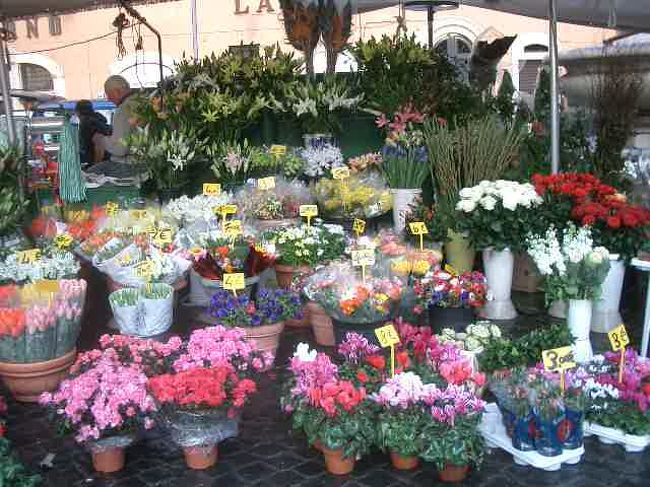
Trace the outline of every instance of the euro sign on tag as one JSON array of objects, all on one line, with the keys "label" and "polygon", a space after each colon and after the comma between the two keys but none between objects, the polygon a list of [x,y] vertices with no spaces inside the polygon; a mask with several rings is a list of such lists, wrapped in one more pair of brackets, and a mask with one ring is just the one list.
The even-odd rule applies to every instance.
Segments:
[{"label": "euro sign on tag", "polygon": [[113,202],[107,202],[105,206],[105,211],[108,216],[114,216],[118,213],[119,207],[117,203]]},{"label": "euro sign on tag", "polygon": [[375,334],[380,344],[380,346],[384,348],[396,345],[401,342],[398,334],[393,324],[389,324],[382,327],[374,329]]},{"label": "euro sign on tag", "polygon": [[30,250],[20,251],[16,253],[18,262],[20,264],[30,264],[38,260],[40,260],[41,256],[41,249],[28,249]]},{"label": "euro sign on tag", "polygon": [[300,205],[299,210],[299,215],[303,217],[314,217],[318,215],[318,209],[317,205]]},{"label": "euro sign on tag", "polygon": [[54,244],[60,249],[68,249],[73,242],[73,239],[71,235],[70,235],[66,233],[65,234],[61,234],[56,236],[54,240]]},{"label": "euro sign on tag", "polygon": [[332,178],[335,180],[342,180],[346,179],[350,177],[350,171],[348,167],[338,167],[332,169]]},{"label": "euro sign on tag", "polygon": [[244,273],[228,273],[223,275],[223,287],[225,290],[234,291],[241,290],[245,288],[245,277]]},{"label": "euro sign on tag", "polygon": [[608,332],[608,335],[613,352],[614,351],[618,351],[625,348],[630,342],[626,329],[624,324],[620,324],[615,328]]},{"label": "euro sign on tag", "polygon": [[263,178],[258,179],[257,184],[258,189],[263,190],[269,190],[274,189],[276,185],[275,183],[275,179],[274,175],[269,177]]},{"label": "euro sign on tag", "polygon": [[374,249],[364,249],[360,250],[352,250],[351,254],[353,266],[371,266],[375,264],[375,253]]},{"label": "euro sign on tag", "polygon": [[157,230],[153,238],[154,243],[159,246],[164,246],[172,243],[172,232],[171,228],[162,228]]},{"label": "euro sign on tag", "polygon": [[571,369],[576,367],[573,351],[571,346],[567,346],[543,351],[542,356],[544,366],[547,371],[554,372]]},{"label": "euro sign on tag", "polygon": [[359,219],[354,219],[353,224],[353,231],[358,235],[360,235],[364,233],[366,225],[366,221]]},{"label": "euro sign on tag", "polygon": [[224,231],[227,235],[231,237],[235,237],[243,233],[242,224],[241,220],[233,220],[226,222],[224,227]]},{"label": "euro sign on tag", "polygon": [[218,196],[221,192],[221,187],[220,183],[204,183],[203,186],[203,195],[208,196]]},{"label": "euro sign on tag", "polygon": [[427,228],[424,222],[411,222],[413,223],[409,223],[409,228],[412,234],[415,235],[424,235],[429,233]]}]

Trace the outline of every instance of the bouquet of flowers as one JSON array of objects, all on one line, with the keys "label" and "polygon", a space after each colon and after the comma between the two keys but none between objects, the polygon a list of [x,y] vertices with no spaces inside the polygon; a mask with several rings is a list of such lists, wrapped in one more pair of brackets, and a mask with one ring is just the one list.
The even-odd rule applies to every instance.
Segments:
[{"label": "bouquet of flowers", "polygon": [[416,280],[414,284],[414,291],[417,298],[417,307],[416,314],[420,314],[425,309],[429,307],[452,308],[478,308],[483,307],[487,299],[487,284],[484,275],[478,271],[468,272],[458,275],[442,270],[435,270]]},{"label": "bouquet of flowers", "polygon": [[545,235],[529,235],[526,241],[528,252],[544,279],[547,303],[556,300],[583,299],[593,300],[599,298],[601,291],[601,286],[607,275],[610,266],[608,250],[603,247],[595,247],[593,241],[590,229],[586,227],[577,228],[570,224],[563,233],[562,241],[558,240],[557,230],[552,227],[547,230]]},{"label": "bouquet of flowers", "polygon": [[256,186],[252,187],[246,187],[239,191],[236,196],[236,200],[241,202],[243,213],[259,220],[276,220],[297,218],[299,215],[299,207],[304,204],[309,204],[313,201],[310,193],[308,189],[304,184],[297,181],[290,182],[280,177],[275,177],[275,185],[273,189],[261,189]]},{"label": "bouquet of flowers", "polygon": [[317,201],[325,217],[340,218],[372,218],[388,212],[392,207],[392,196],[380,176],[372,174],[352,175],[344,180],[322,179],[316,184],[313,191]]},{"label": "bouquet of flowers", "polygon": [[249,177],[252,169],[253,160],[262,149],[249,145],[248,141],[246,138],[243,144],[231,143],[227,143],[223,142],[219,145],[215,145],[207,147],[207,153],[210,159],[214,161],[211,167],[213,173],[217,181],[221,183],[223,188],[230,189],[245,183]]},{"label": "bouquet of flowers", "polygon": [[291,291],[280,289],[260,289],[254,301],[246,294],[236,296],[225,290],[218,290],[211,299],[209,311],[211,315],[215,317],[218,323],[231,327],[254,327],[275,324],[290,319],[300,318],[302,305],[299,295]]},{"label": "bouquet of flowers", "polygon": [[328,175],[331,169],[344,166],[344,159],[341,150],[335,146],[328,143],[321,146],[311,146],[307,148],[300,149],[298,153],[303,161],[303,165],[302,172],[309,178],[315,179]]},{"label": "bouquet of flowers", "polygon": [[231,198],[228,193],[224,192],[217,196],[199,195],[192,198],[184,195],[176,199],[170,200],[164,208],[164,212],[172,216],[176,221],[188,224],[198,221],[210,221],[214,216],[214,208],[231,203]]},{"label": "bouquet of flowers", "polygon": [[256,245],[251,236],[240,235],[233,238],[228,236],[223,231],[214,232],[202,241],[203,250],[193,254],[194,260],[193,269],[203,278],[211,280],[221,280],[224,273],[244,272],[247,277],[258,275],[271,265],[273,261],[272,257],[263,246]]},{"label": "bouquet of flowers", "polygon": [[275,151],[272,147],[268,148],[264,147],[263,150],[258,150],[253,153],[251,164],[251,175],[256,178],[281,175],[287,178],[295,178],[299,176],[303,167],[303,162],[296,150],[291,150]]},{"label": "bouquet of flowers", "polygon": [[308,266],[313,267],[317,264],[334,260],[341,257],[345,249],[346,239],[344,229],[339,225],[333,225],[325,224],[308,226],[304,225],[275,230],[265,233],[264,238],[275,247],[275,253],[279,263],[292,266]]},{"label": "bouquet of flowers", "polygon": [[399,278],[385,278],[368,276],[363,280],[356,276],[354,270],[348,266],[330,266],[316,273],[307,280],[304,291],[307,297],[321,305],[329,316],[343,322],[366,323],[374,323],[391,318],[397,310],[402,296],[403,284]]},{"label": "bouquet of flowers", "polygon": [[458,213],[458,230],[468,232],[471,241],[475,248],[481,250],[491,248],[498,251],[508,248],[512,250],[518,250],[522,245],[524,238],[538,218],[536,212],[532,209],[537,207],[542,203],[542,199],[537,193],[533,185],[527,183],[523,184],[514,181],[499,180],[495,181],[482,181],[479,185],[469,188],[464,188],[459,192],[460,199],[455,207]]},{"label": "bouquet of flowers", "polygon": [[501,330],[497,325],[487,321],[478,321],[467,326],[464,332],[457,332],[451,328],[444,328],[438,337],[441,343],[452,343],[464,350],[476,353],[481,353],[486,345],[495,340],[501,338],[502,334]]},{"label": "bouquet of flowers", "polygon": [[595,241],[608,249],[611,253],[620,255],[624,260],[634,258],[647,241],[650,227],[650,210],[644,207],[630,204],[625,196],[612,187],[604,184],[591,174],[571,173],[546,176],[537,174],[532,179],[538,193],[544,197],[543,215],[549,223],[562,230],[570,219],[577,224],[591,227]]},{"label": "bouquet of flowers", "polygon": [[15,252],[7,256],[5,260],[0,262],[0,283],[27,283],[45,279],[52,280],[67,279],[71,279],[76,277],[79,270],[79,265],[73,254],[67,251],[52,248],[41,253],[40,257],[32,261],[25,261],[20,259],[20,252]]},{"label": "bouquet of flowers", "polygon": [[378,171],[381,166],[383,160],[380,153],[372,152],[348,159],[347,164],[352,174],[362,173],[368,171]]},{"label": "bouquet of flowers", "polygon": [[27,363],[51,360],[64,355],[74,349],[79,334],[86,293],[86,280],[61,280],[48,282],[42,281],[17,287],[12,285],[0,286],[0,360],[7,362]]}]

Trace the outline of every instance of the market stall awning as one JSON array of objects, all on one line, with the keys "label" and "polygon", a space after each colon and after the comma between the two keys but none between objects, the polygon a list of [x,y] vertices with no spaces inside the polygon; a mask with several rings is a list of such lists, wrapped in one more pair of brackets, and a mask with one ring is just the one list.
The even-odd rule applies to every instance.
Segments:
[{"label": "market stall awning", "polygon": [[[0,16],[11,19],[12,18],[28,17],[41,14],[56,13],[61,14],[100,8],[114,7],[120,4],[119,0],[0,0]],[[155,3],[159,3],[165,1],[176,1],[174,0],[128,0],[129,3],[135,6],[140,4]]]}]

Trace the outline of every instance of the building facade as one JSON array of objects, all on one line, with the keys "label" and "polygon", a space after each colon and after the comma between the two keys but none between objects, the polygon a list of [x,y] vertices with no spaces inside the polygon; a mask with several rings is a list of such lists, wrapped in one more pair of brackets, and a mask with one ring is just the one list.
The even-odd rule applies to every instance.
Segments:
[{"label": "building facade", "polygon": [[[9,45],[12,65],[11,80],[13,88],[46,91],[70,99],[103,97],[103,83],[108,75],[122,74],[135,86],[153,86],[159,78],[156,38],[145,28],[125,28],[122,33],[124,53],[120,56],[112,23],[119,12],[116,7],[53,17],[44,16],[18,21],[13,26],[18,38]],[[509,71],[516,88],[529,94],[534,88],[539,67],[548,54],[548,25],[546,21],[465,6],[458,9],[438,12],[434,16],[434,45],[461,68],[467,64],[474,43],[489,34],[518,35],[499,68]],[[288,51],[292,48],[286,44],[279,0],[196,0],[199,56],[222,52],[232,46],[254,43],[262,46],[279,43]],[[172,73],[175,62],[185,57],[191,57],[194,49],[192,31],[190,0],[139,6],[140,13],[162,33],[164,74]],[[398,7],[354,15],[352,41],[395,34],[397,27]],[[611,30],[560,24],[558,30],[560,50],[579,48],[598,44],[615,34]],[[406,28],[424,44],[428,42],[426,12],[406,10]],[[325,49],[317,49],[315,61],[316,70],[325,70]],[[354,70],[353,60],[341,55],[336,70]]]}]

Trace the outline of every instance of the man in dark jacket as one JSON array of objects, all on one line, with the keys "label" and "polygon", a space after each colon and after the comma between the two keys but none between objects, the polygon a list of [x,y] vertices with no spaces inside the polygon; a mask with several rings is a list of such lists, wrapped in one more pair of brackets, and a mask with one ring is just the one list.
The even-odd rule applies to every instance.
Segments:
[{"label": "man in dark jacket", "polygon": [[88,100],[81,100],[76,103],[75,111],[79,119],[79,144],[80,160],[82,164],[92,164],[96,162],[100,162],[104,157],[103,151],[96,147],[93,141],[93,137],[98,133],[107,136],[111,136],[111,129],[105,117],[99,113],[94,111],[92,103]]}]

